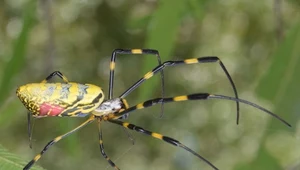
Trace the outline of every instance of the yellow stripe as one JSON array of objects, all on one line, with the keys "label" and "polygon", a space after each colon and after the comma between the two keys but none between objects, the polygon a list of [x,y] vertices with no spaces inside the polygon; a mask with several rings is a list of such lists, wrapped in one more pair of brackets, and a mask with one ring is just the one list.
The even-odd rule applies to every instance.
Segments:
[{"label": "yellow stripe", "polygon": [[59,91],[62,90],[62,83],[56,83],[55,85],[55,89]]},{"label": "yellow stripe", "polygon": [[[71,85],[69,88],[69,94],[77,94],[80,92],[78,91],[79,87],[78,89],[78,84],[76,83],[70,83]],[[72,102],[76,100],[74,99],[70,99],[70,97],[67,99],[72,101],[69,102]],[[68,95],[71,96],[73,97],[73,95]]]},{"label": "yellow stripe", "polygon": [[63,80],[68,83],[69,82],[68,79],[64,76],[63,75]]},{"label": "yellow stripe", "polygon": [[137,109],[141,109],[144,108],[143,104],[145,103],[141,103],[136,106]]},{"label": "yellow stripe", "polygon": [[[67,113],[68,116],[76,116],[75,113],[76,115],[79,111],[77,109],[76,111]],[[66,109],[66,111],[67,111],[67,110]]]},{"label": "yellow stripe", "polygon": [[133,49],[130,51],[134,54],[142,54],[142,50],[140,49]]},{"label": "yellow stripe", "polygon": [[156,137],[154,138],[162,139],[164,137],[160,134],[152,132],[151,136]]},{"label": "yellow stripe", "polygon": [[188,100],[187,96],[176,96],[178,97],[174,97],[173,100],[176,101],[183,101]]},{"label": "yellow stripe", "polygon": [[57,137],[52,141],[56,142],[62,139],[62,136],[59,136]]},{"label": "yellow stripe", "polygon": [[35,156],[33,160],[36,161],[40,159],[41,158],[41,154],[39,154]]},{"label": "yellow stripe", "polygon": [[126,99],[121,99],[124,104],[126,109],[130,108],[129,107],[129,105]]},{"label": "yellow stripe", "polygon": [[148,79],[152,77],[153,76],[153,72],[151,71],[152,72],[148,72],[148,73],[144,75],[144,79]]},{"label": "yellow stripe", "polygon": [[122,125],[127,128],[129,125],[129,123],[123,123]]},{"label": "yellow stripe", "polygon": [[198,63],[198,60],[196,59],[187,59],[183,61],[187,64],[191,64]]},{"label": "yellow stripe", "polygon": [[[60,93],[62,88],[62,84],[60,83],[55,83],[55,90],[53,90],[53,92],[48,100],[49,101],[54,101],[59,98],[60,98],[61,94],[62,93]],[[44,91],[45,96],[47,93],[46,94],[47,90],[49,93],[49,89],[48,89]],[[49,87],[50,86],[46,87],[49,88]]]},{"label": "yellow stripe", "polygon": [[103,141],[101,140],[99,140],[99,144],[103,144]]},{"label": "yellow stripe", "polygon": [[110,70],[114,70],[115,68],[115,62],[112,61],[110,64]]}]

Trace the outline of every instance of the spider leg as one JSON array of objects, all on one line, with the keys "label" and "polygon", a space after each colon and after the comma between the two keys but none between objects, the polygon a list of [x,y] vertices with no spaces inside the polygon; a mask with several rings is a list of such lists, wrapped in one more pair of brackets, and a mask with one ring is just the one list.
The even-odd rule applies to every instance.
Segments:
[{"label": "spider leg", "polygon": [[243,104],[249,105],[258,109],[274,117],[286,125],[291,127],[291,125],[286,121],[277,115],[270,111],[254,103],[247,101],[248,100],[239,99],[232,97],[221,95],[205,93],[196,93],[194,94],[186,95],[173,97],[167,98],[157,98],[149,100],[131,107],[123,111],[118,113],[114,113],[114,117],[118,117],[124,114],[127,114],[135,110],[142,109],[153,106],[157,104],[164,103],[177,102],[181,101],[194,100],[199,100],[218,99],[235,101],[241,103],[245,103]]},{"label": "spider leg", "polygon": [[91,116],[91,117],[81,124],[75,128],[68,132],[62,135],[58,136],[49,142],[48,143],[39,154],[34,157],[23,169],[24,170],[29,170],[33,165],[35,163],[39,160],[42,156],[50,147],[51,146],[53,145],[62,139],[75,132],[83,127],[88,124],[94,121],[95,119],[94,115]]},{"label": "spider leg", "polygon": [[115,164],[107,155],[105,152],[103,143],[102,132],[101,124],[100,120],[98,120],[98,124],[99,138],[99,144],[101,153],[103,156],[114,169],[119,170],[120,170]]},{"label": "spider leg", "polygon": [[67,78],[66,79],[66,75],[65,77],[60,71],[55,71],[52,73],[47,77],[46,76],[46,80],[45,78],[41,83],[46,83],[50,80],[55,76],[57,76],[62,79],[65,83],[68,83],[69,82]]},{"label": "spider leg", "polygon": [[[138,87],[145,81],[149,79],[155,75],[158,72],[165,69],[166,67],[170,66],[174,66],[187,64],[213,63],[218,62],[223,71],[226,75],[233,89],[235,96],[236,99],[238,99],[238,94],[234,83],[230,75],[225,66],[219,58],[215,56],[204,56],[206,57],[195,58],[183,60],[175,61],[167,61],[160,65],[156,67],[151,71],[150,71],[143,76],[144,77],[140,79],[130,87],[122,94],[121,93],[120,98],[124,98],[134,90]],[[236,101],[237,113],[237,117],[236,122],[238,125],[239,121],[239,103],[240,102]]]},{"label": "spider leg", "polygon": [[152,132],[145,129],[141,127],[125,122],[124,122],[117,120],[107,120],[110,122],[124,127],[128,129],[136,131],[143,134],[151,136],[155,138],[166,142],[175,146],[180,147],[191,153],[196,156],[200,159],[202,160],[212,167],[213,169],[218,170],[218,168],[213,165],[213,164],[203,157],[191,149],[180,142],[170,137],[164,136],[158,133]]},{"label": "spider leg", "polygon": [[[161,59],[158,51],[153,49],[115,49],[112,54],[110,64],[110,72],[109,89],[109,99],[112,99],[113,95],[114,77],[115,62],[118,54],[131,54],[136,55],[147,54],[156,56],[158,61],[158,64],[161,65]],[[160,71],[161,75],[161,79],[162,83],[161,85],[162,91],[162,97],[164,97],[164,77],[163,70]]]}]

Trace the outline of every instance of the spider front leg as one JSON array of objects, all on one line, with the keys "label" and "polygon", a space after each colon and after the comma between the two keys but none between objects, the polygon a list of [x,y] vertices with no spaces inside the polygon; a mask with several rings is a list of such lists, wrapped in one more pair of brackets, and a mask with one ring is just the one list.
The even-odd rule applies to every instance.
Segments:
[{"label": "spider front leg", "polygon": [[[233,89],[235,96],[236,99],[238,99],[238,94],[234,83],[230,75],[225,66],[219,58],[215,56],[204,56],[206,57],[195,58],[182,60],[176,61],[167,61],[160,65],[156,67],[151,71],[150,71],[143,76],[144,77],[140,79],[123,93],[124,94],[120,95],[120,98],[124,98],[133,91],[145,81],[149,79],[159,72],[159,71],[163,70],[167,67],[171,66],[184,65],[194,64],[209,63],[219,63],[219,64],[223,71],[226,75]],[[237,113],[237,117],[236,122],[238,125],[239,121],[239,102],[236,101]]]},{"label": "spider front leg", "polygon": [[128,129],[133,130],[140,133],[151,136],[154,138],[164,141],[175,146],[180,147],[191,153],[196,156],[200,159],[202,160],[212,167],[213,169],[217,170],[219,169],[206,159],[194,151],[177,140],[174,139],[170,137],[165,136],[161,134],[149,131],[141,127],[125,122],[124,122],[117,120],[107,120],[110,122],[124,127]]}]

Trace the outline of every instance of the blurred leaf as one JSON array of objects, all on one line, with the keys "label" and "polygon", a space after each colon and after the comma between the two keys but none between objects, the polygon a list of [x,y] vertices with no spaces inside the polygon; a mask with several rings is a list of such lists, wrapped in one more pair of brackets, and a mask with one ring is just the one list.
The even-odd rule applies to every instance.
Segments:
[{"label": "blurred leaf", "polygon": [[[0,109],[1,116],[0,117],[0,121],[1,127],[4,127],[10,124],[16,120],[17,119],[21,120],[20,119],[20,117],[16,114],[19,110],[19,106],[22,105],[20,101],[16,100],[12,101],[13,99],[11,96],[10,98],[6,100],[4,104],[3,103]],[[26,115],[25,107],[23,111],[24,113],[24,119]],[[10,121],[7,121],[8,120]]]},{"label": "blurred leaf", "polygon": [[[257,93],[261,96],[269,100],[274,101],[275,105],[275,113],[279,115],[293,125],[299,120],[299,114],[295,113],[299,110],[298,104],[300,100],[298,89],[300,87],[300,83],[298,75],[300,72],[300,49],[298,48],[300,45],[300,22],[292,28],[284,41],[280,45],[273,58],[272,64],[264,78],[261,80],[257,89]],[[291,130],[282,125],[279,121],[273,118],[267,129],[272,129],[272,131],[267,131],[262,140],[261,145],[260,143],[261,148],[256,158],[253,162],[253,165],[260,161],[259,165],[260,169],[282,169],[275,158],[271,155],[267,153],[266,148],[264,148],[265,139],[272,133],[276,132],[275,128],[282,130]],[[253,168],[251,169],[257,169],[257,167]],[[246,163],[244,166],[246,167]]]},{"label": "blurred leaf", "polygon": [[300,99],[298,91],[299,91],[300,83],[299,75],[300,71],[300,22],[291,29],[286,38],[280,45],[273,58],[272,64],[264,78],[261,81],[257,89],[257,93],[261,96],[269,100],[271,100],[276,104],[275,109],[275,113],[280,114],[289,122],[294,126],[299,118],[299,114],[296,113],[298,103]]},{"label": "blurred leaf", "polygon": [[[8,152],[4,147],[0,145],[0,169],[3,170],[19,170],[23,168],[27,162],[26,162],[23,160],[22,160],[17,156]],[[30,169],[34,170],[43,170],[43,168],[36,166],[35,166]]]},{"label": "blurred leaf", "polygon": [[298,0],[289,0],[290,2],[295,4],[296,5],[300,5],[300,1]]},{"label": "blurred leaf", "polygon": [[0,102],[1,104],[5,100],[9,93],[12,89],[11,88],[12,86],[11,81],[17,74],[21,69],[25,62],[26,49],[29,35],[31,30],[33,26],[34,17],[35,17],[36,0],[33,0],[29,1],[23,15],[23,26],[19,36],[15,42],[13,48],[13,53],[11,59],[8,63],[4,69],[4,75],[2,78],[0,88]]},{"label": "blurred leaf", "polygon": [[127,28],[132,29],[145,29],[151,18],[151,16],[149,15],[136,19],[130,20],[127,25]]},{"label": "blurred leaf", "polygon": [[[186,3],[185,1],[178,1],[175,3],[171,0],[164,0],[159,2],[158,7],[156,11],[154,12],[149,24],[148,29],[147,36],[147,40],[145,46],[147,48],[157,49],[160,53],[163,62],[171,58],[171,54],[173,50],[176,43],[176,40],[180,26],[180,24],[185,7]],[[145,83],[141,89],[139,99],[144,100],[150,97],[154,90],[156,89],[159,79],[154,79],[149,83]],[[142,69],[142,72],[145,73],[153,69],[157,65],[157,61],[152,58],[147,57],[149,58],[145,58]]]},{"label": "blurred leaf", "polygon": [[205,9],[204,9],[206,4],[209,2],[212,2],[210,1],[203,1],[193,0],[189,0],[188,3],[188,9],[187,11],[192,13],[198,20],[201,20],[204,16]]},{"label": "blurred leaf", "polygon": [[[73,134],[65,138],[63,144],[64,142],[64,149],[67,150],[69,156],[81,155],[82,153],[82,151],[80,149],[80,145],[78,133],[73,133]],[[56,126],[59,128],[59,132],[62,134],[63,134],[78,126],[77,121],[75,120],[69,120],[71,121],[66,120],[64,121],[60,121],[59,126]]]},{"label": "blurred leaf", "polygon": [[256,159],[250,163],[243,164],[237,165],[236,170],[271,170],[281,170],[282,168],[278,163],[276,159],[271,156],[263,147],[259,152],[258,155],[257,159]]}]

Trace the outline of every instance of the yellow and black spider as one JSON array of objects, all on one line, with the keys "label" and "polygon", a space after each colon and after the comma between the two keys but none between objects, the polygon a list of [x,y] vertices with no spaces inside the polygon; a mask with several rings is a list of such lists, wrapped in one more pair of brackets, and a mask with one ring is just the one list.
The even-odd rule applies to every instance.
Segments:
[{"label": "yellow and black spider", "polygon": [[[105,152],[102,137],[101,122],[106,121],[123,127],[164,141],[172,145],[180,147],[191,153],[211,166],[215,170],[219,169],[206,159],[188,147],[176,140],[158,133],[152,132],[141,127],[122,121],[132,111],[149,107],[158,104],[191,100],[223,99],[235,101],[237,105],[237,124],[239,120],[239,103],[250,105],[267,113],[276,118],[288,126],[292,126],[277,115],[260,106],[245,100],[239,98],[233,81],[221,60],[215,56],[208,56],[177,61],[168,61],[161,63],[160,57],[158,51],[150,49],[116,49],[112,54],[110,65],[110,71],[109,92],[108,99],[105,99],[102,89],[98,86],[91,84],[82,84],[74,82],[69,82],[67,78],[60,72],[56,71],[49,75],[46,79],[39,83],[32,83],[21,86],[16,90],[17,95],[28,110],[28,134],[31,139],[31,125],[30,121],[32,116],[36,118],[53,116],[64,117],[84,117],[89,115],[89,118],[79,126],[68,132],[51,140],[38,155],[37,155],[22,169],[27,170],[31,168],[51,146],[72,133],[92,122],[97,120],[99,131],[99,142],[101,153],[111,166],[118,170],[119,169],[111,159],[110,159]],[[198,93],[173,97],[168,98],[164,97],[164,88],[162,88],[162,97],[148,100],[134,106],[130,107],[124,98],[142,84],[146,80],[150,78],[159,72],[161,73],[162,83],[162,87],[164,87],[163,70],[168,67],[185,64],[210,63],[217,63],[220,65],[230,82],[235,93],[235,97],[205,93]],[[151,54],[157,57],[158,65],[151,71],[147,73],[117,98],[113,98],[113,89],[115,62],[118,54]],[[53,83],[47,82],[54,76],[60,77],[65,83]]]}]

